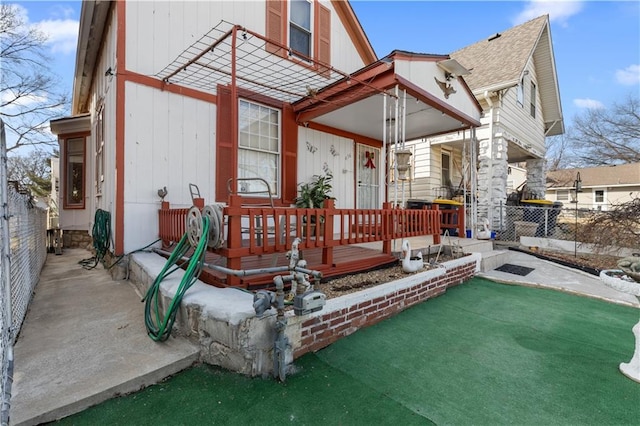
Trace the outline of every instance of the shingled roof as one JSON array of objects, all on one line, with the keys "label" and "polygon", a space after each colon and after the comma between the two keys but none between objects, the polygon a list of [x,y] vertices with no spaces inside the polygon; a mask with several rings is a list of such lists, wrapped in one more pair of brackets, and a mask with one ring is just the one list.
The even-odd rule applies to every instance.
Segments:
[{"label": "shingled roof", "polygon": [[518,82],[529,58],[532,54],[543,28],[547,22],[547,15],[544,15],[509,29],[501,33],[494,34],[479,42],[461,49],[452,53],[451,57],[455,59],[468,69],[472,70],[471,74],[464,77],[470,87],[474,91],[505,83]]},{"label": "shingled roof", "polygon": [[520,81],[528,63],[531,59],[536,70],[538,87],[540,92],[542,109],[545,121],[545,130],[548,137],[564,133],[564,128],[555,63],[549,25],[549,15],[544,15],[499,33],[496,33],[479,42],[449,54],[472,73],[463,77],[476,97],[486,91],[495,91],[517,85]]},{"label": "shingled roof", "polygon": [[553,171],[547,173],[547,188],[569,188],[573,187],[579,171],[583,187],[600,186],[640,185],[640,163],[627,164],[586,168],[578,168]]}]

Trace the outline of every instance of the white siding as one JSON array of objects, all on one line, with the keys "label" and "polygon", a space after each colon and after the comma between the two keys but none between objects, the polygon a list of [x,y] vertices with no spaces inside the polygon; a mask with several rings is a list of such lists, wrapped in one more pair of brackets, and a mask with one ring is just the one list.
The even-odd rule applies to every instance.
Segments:
[{"label": "white siding", "polygon": [[354,142],[350,139],[299,126],[297,163],[298,171],[298,183],[305,183],[314,175],[321,175],[329,170],[333,175],[333,189],[332,194],[335,199],[336,208],[355,208],[355,177]]},{"label": "white siding", "polygon": [[[110,17],[110,24],[106,25],[105,42],[98,60],[91,93],[90,110],[92,121],[91,129],[92,133],[89,144],[87,169],[90,174],[91,212],[100,209],[110,212],[112,216],[112,227],[115,223],[115,174],[110,172],[115,170],[116,110],[116,83],[117,79],[116,72],[116,42],[117,26],[114,9]],[[97,110],[100,104],[104,105],[103,119],[104,123],[104,181],[102,185],[102,195],[97,198],[96,193],[95,171],[96,165],[96,141],[94,132]],[[115,75],[105,75],[106,70],[111,68]]]},{"label": "white siding", "polygon": [[[154,75],[170,63],[188,47],[213,28],[222,20],[243,26],[250,30],[261,34],[265,34],[266,14],[266,5],[264,1],[131,1],[126,3],[127,42],[126,57],[127,68],[132,71],[146,75]],[[364,66],[362,61],[334,9],[328,0],[320,3],[331,11],[331,59],[333,67],[346,72],[351,72]]]},{"label": "white siding", "polygon": [[436,77],[440,82],[446,82],[444,72],[435,62],[420,60],[411,61],[403,60],[395,60],[395,69],[396,73],[424,90],[437,98],[444,103],[447,104],[468,116],[479,120],[480,113],[476,107],[475,102],[463,87],[461,83],[456,79],[452,79],[446,83],[452,86],[456,90],[456,94],[451,94],[447,99],[436,81]]},{"label": "white siding", "polygon": [[[496,132],[506,132],[505,136],[511,136],[522,142],[525,146],[530,145],[530,149],[544,156],[546,150],[545,144],[543,114],[539,92],[539,86],[536,79],[535,68],[532,66],[528,66],[529,74],[524,77],[524,102],[521,106],[517,101],[517,86],[506,90],[502,98],[497,119],[498,128]],[[536,84],[536,118],[530,116],[530,90],[531,80]]]},{"label": "white siding", "polygon": [[426,138],[418,140],[407,142],[405,146],[413,146],[415,158],[412,160],[415,169],[413,180],[405,184],[405,198],[424,199],[430,200],[436,198],[437,189],[442,186],[441,177],[442,166],[441,161],[441,155],[443,151],[449,152],[451,159],[451,164],[450,169],[452,186],[456,188],[460,185],[463,175],[462,151],[449,145],[443,144],[430,144]]},{"label": "white siding", "polygon": [[215,186],[215,105],[205,102],[127,82],[125,89],[126,93],[125,154],[125,182],[124,201],[126,214],[125,221],[125,251],[130,251],[150,243],[157,237],[158,227],[157,211],[160,200],[156,191],[166,185],[168,192],[166,199],[175,207],[184,207],[192,205],[188,184],[197,184],[206,202],[213,202]]}]

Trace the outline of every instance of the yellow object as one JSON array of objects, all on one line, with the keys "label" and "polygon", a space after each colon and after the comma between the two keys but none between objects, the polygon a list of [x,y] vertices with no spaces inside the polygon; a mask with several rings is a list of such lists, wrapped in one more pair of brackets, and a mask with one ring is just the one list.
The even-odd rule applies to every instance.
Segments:
[{"label": "yellow object", "polygon": [[435,199],[434,198],[433,203],[437,204],[450,205],[461,206],[464,204],[463,203],[451,200],[445,199]]},{"label": "yellow object", "polygon": [[544,205],[552,205],[553,203],[552,201],[546,200],[521,200],[521,203],[533,204]]}]

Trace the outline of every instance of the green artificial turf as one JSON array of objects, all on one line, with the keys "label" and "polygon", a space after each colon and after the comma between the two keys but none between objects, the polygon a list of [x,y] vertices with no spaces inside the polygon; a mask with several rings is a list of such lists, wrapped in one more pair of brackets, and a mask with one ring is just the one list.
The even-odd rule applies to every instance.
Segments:
[{"label": "green artificial turf", "polygon": [[62,420],[62,424],[157,425],[235,424],[377,425],[444,424],[590,425],[637,424],[640,417],[640,385],[623,376],[618,370],[618,363],[630,361],[635,341],[630,328],[638,321],[640,310],[555,291],[499,284],[479,278],[475,278],[439,297],[416,306],[374,326],[360,331],[315,354],[308,354],[295,362],[298,372],[289,376],[284,384],[269,379],[249,378],[208,366],[191,368],[162,383],[130,395],[114,399]]}]

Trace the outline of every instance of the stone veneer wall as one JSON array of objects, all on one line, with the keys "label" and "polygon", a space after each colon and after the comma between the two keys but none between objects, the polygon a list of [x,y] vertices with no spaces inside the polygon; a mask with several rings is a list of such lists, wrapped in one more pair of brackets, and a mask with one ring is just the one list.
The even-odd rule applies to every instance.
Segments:
[{"label": "stone veneer wall", "polygon": [[531,159],[526,161],[527,177],[527,189],[538,199],[545,199],[546,186],[545,159]]},{"label": "stone veneer wall", "polygon": [[63,248],[76,248],[91,249],[93,241],[92,239],[92,235],[85,230],[62,230],[63,240]]},{"label": "stone veneer wall", "polygon": [[[200,359],[204,362],[251,376],[265,376],[273,373],[273,348],[275,336],[275,309],[271,309],[263,316],[257,317],[253,310],[253,296],[249,293],[230,288],[217,288],[198,281],[186,293],[178,313],[172,336],[182,335],[196,342],[200,347]],[[292,310],[286,312],[287,324],[285,332],[291,343],[286,356],[287,364],[305,353],[318,350],[361,329],[398,313],[416,304],[445,292],[448,287],[457,285],[473,277],[480,269],[481,254],[473,253],[462,258],[446,262],[439,268],[409,275],[405,278],[355,293],[328,300],[323,310],[304,316],[295,316]],[[130,267],[130,279],[141,295],[149,288],[164,264],[165,259],[153,253],[137,253],[131,256]],[[161,285],[162,298],[161,303],[163,309],[169,305],[183,275],[183,270],[176,270]]]},{"label": "stone veneer wall", "polygon": [[486,218],[489,220],[491,229],[497,230],[500,226],[500,217],[505,213],[500,211],[501,205],[503,209],[506,204],[507,196],[506,190],[507,186],[508,170],[507,141],[500,137],[494,137],[492,147],[490,139],[484,139],[479,141],[478,161],[479,166],[478,171],[478,181],[477,185],[478,191],[478,218]]}]

